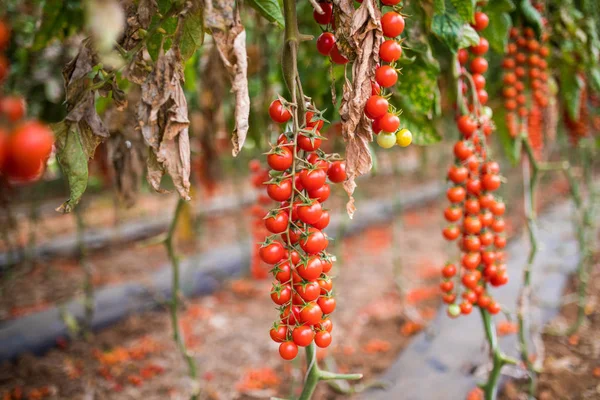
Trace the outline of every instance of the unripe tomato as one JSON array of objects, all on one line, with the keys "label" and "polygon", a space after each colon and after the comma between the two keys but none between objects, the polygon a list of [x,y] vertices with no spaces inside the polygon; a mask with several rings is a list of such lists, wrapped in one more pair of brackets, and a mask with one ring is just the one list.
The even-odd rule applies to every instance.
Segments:
[{"label": "unripe tomato", "polygon": [[380,47],[379,51],[379,55],[381,59],[385,62],[392,63],[400,59],[402,52],[402,48],[400,44],[394,40],[388,39],[383,42]]},{"label": "unripe tomato", "polygon": [[329,56],[336,42],[335,36],[330,32],[323,32],[318,38],[316,44],[318,52],[325,56]]},{"label": "unripe tomato", "polygon": [[282,104],[280,100],[277,99],[272,102],[269,107],[269,114],[271,118],[274,122],[281,123],[285,123],[290,120],[291,116],[290,111],[285,108]]},{"label": "unripe tomato", "polygon": [[384,65],[377,68],[375,72],[375,78],[377,83],[381,86],[387,88],[394,86],[397,82],[398,77],[397,73],[395,69],[388,65]]},{"label": "unripe tomato", "polygon": [[396,143],[401,147],[405,147],[409,146],[412,142],[412,135],[411,131],[405,128],[402,129],[396,133]]},{"label": "unripe tomato", "polygon": [[399,14],[393,11],[389,11],[382,16],[381,21],[383,33],[385,36],[394,38],[402,34],[404,30],[405,26],[405,22],[403,17]]},{"label": "unripe tomato", "polygon": [[447,314],[450,318],[454,318],[458,317],[461,313],[461,310],[459,305],[455,304],[450,304],[448,307]]},{"label": "unripe tomato", "polygon": [[394,133],[382,132],[377,136],[377,142],[379,146],[383,148],[388,149],[392,147],[396,144],[396,136]]}]

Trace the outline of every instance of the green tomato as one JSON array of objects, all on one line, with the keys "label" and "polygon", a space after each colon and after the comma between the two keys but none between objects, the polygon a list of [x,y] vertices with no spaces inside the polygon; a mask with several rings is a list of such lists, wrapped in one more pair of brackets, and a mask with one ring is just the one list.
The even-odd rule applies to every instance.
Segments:
[{"label": "green tomato", "polygon": [[493,112],[491,108],[487,106],[484,106],[482,109],[482,114],[487,117],[491,119],[493,116]]},{"label": "green tomato", "polygon": [[379,146],[383,148],[388,149],[392,147],[396,144],[396,135],[393,133],[381,132],[377,137],[377,142]]},{"label": "green tomato", "polygon": [[412,142],[412,134],[408,129],[404,128],[402,129],[396,133],[396,142],[399,146],[404,147],[405,147],[409,146]]},{"label": "green tomato", "polygon": [[461,310],[459,305],[457,304],[452,304],[448,306],[448,314],[451,318],[455,318],[459,316],[461,314]]}]

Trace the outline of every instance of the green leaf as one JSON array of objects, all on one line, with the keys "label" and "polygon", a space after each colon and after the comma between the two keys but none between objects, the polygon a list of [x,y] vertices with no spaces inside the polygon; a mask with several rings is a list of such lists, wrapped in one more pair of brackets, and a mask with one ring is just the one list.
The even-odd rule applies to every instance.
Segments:
[{"label": "green leaf", "polygon": [[478,34],[474,28],[469,25],[463,25],[461,31],[460,35],[459,48],[467,48],[471,46],[475,46],[479,44],[480,39]]},{"label": "green leaf", "polygon": [[454,53],[458,51],[462,31],[463,23],[457,14],[443,13],[445,14],[437,14],[433,16],[431,27],[431,32],[435,35]]},{"label": "green leaf", "polygon": [[421,146],[431,145],[440,142],[441,138],[433,122],[423,117],[417,116],[413,114],[413,115],[403,117],[401,120],[401,127],[408,129],[411,131],[413,139],[412,143]]},{"label": "green leaf", "polygon": [[542,16],[538,10],[533,6],[530,0],[521,0],[520,5],[521,12],[527,23],[533,28],[539,38],[543,29],[543,23]]},{"label": "green leaf", "polygon": [[431,115],[438,97],[439,92],[437,78],[437,70],[430,68],[426,68],[420,63],[416,63],[403,68],[399,88],[400,95],[398,100],[402,107],[408,113],[422,115]]},{"label": "green leaf", "polygon": [[474,18],[475,2],[474,0],[450,0],[457,12],[464,21],[470,23],[474,22]]},{"label": "green leaf", "polygon": [[[175,33],[177,26],[177,22],[178,22],[176,17],[171,17],[164,21],[160,27],[166,31],[166,35],[159,32],[157,32],[150,37],[147,42],[147,49],[149,54],[153,60],[157,59],[161,49],[161,44],[164,51],[168,50],[171,46],[172,42],[170,38],[165,38],[165,36],[171,36]],[[157,15],[154,18],[158,19]]]},{"label": "green leaf", "polygon": [[589,70],[588,75],[589,76],[588,81],[590,85],[595,92],[600,92],[600,67],[596,65],[595,65]]},{"label": "green leaf", "polygon": [[446,13],[446,7],[445,0],[434,0],[434,12],[437,14],[442,14]]},{"label": "green leaf", "polygon": [[564,64],[560,69],[560,83],[561,87],[559,92],[562,95],[567,112],[570,118],[576,121],[578,121],[580,117],[581,93],[584,87],[585,83],[576,70],[567,64]]},{"label": "green leaf", "polygon": [[203,8],[198,6],[196,10],[191,10],[185,17],[182,28],[182,35],[180,45],[181,54],[184,62],[190,58],[195,53],[197,49],[201,47],[204,41],[204,23]]},{"label": "green leaf", "polygon": [[512,21],[509,14],[505,12],[492,12],[488,14],[490,22],[487,28],[483,31],[483,35],[488,41],[492,49],[499,54],[504,54],[506,46],[508,45],[509,33],[512,26]]},{"label": "green leaf", "polygon": [[277,24],[281,28],[283,28],[285,23],[281,7],[277,0],[249,0],[248,4],[257,11],[265,18],[269,21]]},{"label": "green leaf", "polygon": [[512,0],[494,0],[489,2],[484,6],[483,11],[489,16],[490,13],[509,13],[515,10],[516,6]]},{"label": "green leaf", "polygon": [[70,194],[70,198],[57,209],[58,212],[69,213],[78,204],[87,187],[88,179],[88,155],[81,140],[75,124],[63,121],[52,126],[56,139],[57,159],[61,168],[69,183]]}]

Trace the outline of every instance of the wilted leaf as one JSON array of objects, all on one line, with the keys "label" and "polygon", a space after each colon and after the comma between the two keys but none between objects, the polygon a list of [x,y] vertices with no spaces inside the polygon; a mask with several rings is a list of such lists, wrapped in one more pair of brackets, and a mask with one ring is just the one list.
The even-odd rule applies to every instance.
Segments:
[{"label": "wilted leaf", "polygon": [[343,186],[350,197],[346,209],[351,218],[355,210],[354,200],[352,195],[356,187],[355,179],[359,176],[368,173],[372,166],[372,159],[368,145],[373,139],[370,120],[364,115],[364,107],[371,94],[371,83],[373,79],[376,65],[379,61],[379,45],[383,36],[380,21],[381,13],[373,0],[365,0],[358,9],[354,11],[353,0],[343,0],[340,4],[341,13],[340,17],[342,26],[350,28],[345,33],[348,46],[356,56],[352,66],[352,82],[347,77],[344,84],[340,112],[342,124],[342,134],[346,142],[346,169],[348,178]]},{"label": "wilted leaf", "polygon": [[181,197],[185,199],[189,199],[190,152],[188,128],[189,124],[187,103],[182,86],[183,73],[182,68],[182,60],[177,48],[171,48],[166,54],[160,55],[153,70],[148,76],[142,87],[142,94],[138,109],[138,117],[144,139],[150,150],[148,161],[148,181],[156,191],[161,191],[160,187],[161,179],[165,172],[169,174]]},{"label": "wilted leaf", "polygon": [[151,21],[153,16],[156,14],[158,7],[156,0],[139,0],[137,12],[138,19],[142,27],[147,28]]},{"label": "wilted leaf", "polygon": [[246,34],[239,15],[239,10],[235,7],[235,0],[216,0],[206,2],[205,17],[206,28],[210,29],[224,64],[229,75],[233,91],[236,99],[235,112],[235,126],[232,136],[233,149],[232,154],[237,157],[245,141],[249,127],[250,102],[248,88],[247,72],[248,66],[246,47]]}]

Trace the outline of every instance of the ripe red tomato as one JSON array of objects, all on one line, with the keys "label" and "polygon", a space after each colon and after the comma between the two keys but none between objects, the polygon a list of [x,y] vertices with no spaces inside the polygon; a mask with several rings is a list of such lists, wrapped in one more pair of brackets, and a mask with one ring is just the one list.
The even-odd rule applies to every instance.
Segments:
[{"label": "ripe red tomato", "polygon": [[304,282],[293,285],[295,289],[298,294],[304,301],[309,302],[318,299],[321,293],[321,289],[319,283],[316,281],[312,281],[308,282]]},{"label": "ripe red tomato", "polygon": [[330,221],[330,215],[328,211],[322,211],[321,215],[318,221],[311,225],[317,229],[322,230],[326,228],[329,225]]},{"label": "ripe red tomato", "polygon": [[308,281],[313,281],[317,279],[321,276],[322,270],[322,261],[317,257],[313,256],[306,259],[299,263],[296,268],[297,273],[304,279]]},{"label": "ripe red tomato", "polygon": [[292,341],[286,341],[282,343],[281,343],[279,347],[279,353],[281,357],[285,360],[292,360],[297,356],[298,352],[298,346]]},{"label": "ripe red tomato", "polygon": [[468,61],[469,55],[468,51],[465,49],[459,49],[457,56],[458,60],[460,65],[466,65],[467,61]]},{"label": "ripe red tomato", "polygon": [[322,214],[322,209],[321,205],[318,201],[314,201],[309,204],[303,204],[298,206],[298,218],[303,222],[311,225],[317,222],[320,218]]},{"label": "ripe red tomato", "polygon": [[310,162],[309,163],[318,167],[326,172],[329,168],[329,164],[326,159],[320,158],[320,156],[316,153],[311,153],[306,157],[306,161]]},{"label": "ripe red tomato", "polygon": [[316,190],[320,188],[324,185],[326,181],[327,175],[323,170],[319,169],[305,169],[300,172],[300,180],[305,189],[310,192]]},{"label": "ripe red tomato", "polygon": [[490,279],[490,283],[494,286],[497,287],[507,284],[509,279],[508,274],[504,271],[498,271],[498,272],[495,276]]},{"label": "ripe red tomato", "polygon": [[469,145],[464,141],[459,141],[455,144],[454,149],[454,154],[459,160],[463,161],[468,159],[473,153],[473,152]]},{"label": "ripe red tomato", "polygon": [[277,184],[278,183],[272,183],[267,185],[267,193],[270,198],[276,201],[287,201],[290,197],[292,193],[292,186],[291,179],[287,178]]},{"label": "ripe red tomato", "polygon": [[330,181],[336,183],[344,182],[347,178],[346,171],[346,166],[345,162],[339,161],[333,161],[330,165],[327,171],[327,175]]},{"label": "ripe red tomato", "polygon": [[278,283],[273,285],[271,292],[271,298],[275,304],[280,305],[286,304],[291,300],[292,294],[292,290],[290,285],[286,284],[280,284]]},{"label": "ripe red tomato", "polygon": [[494,220],[493,214],[489,211],[484,211],[480,213],[479,218],[481,222],[482,227],[490,227],[493,222],[493,218]]},{"label": "ripe red tomato", "polygon": [[489,246],[493,242],[494,238],[494,235],[490,232],[486,230],[485,232],[480,233],[479,237],[480,239],[480,241],[483,247]]},{"label": "ripe red tomato", "polygon": [[471,61],[470,68],[473,73],[482,74],[483,74],[487,71],[488,67],[488,63],[486,59],[482,57],[476,57]]},{"label": "ripe red tomato", "polygon": [[323,232],[315,228],[311,227],[307,231],[300,239],[300,246],[306,253],[311,254],[317,254],[326,249],[328,244],[328,239],[323,233]]},{"label": "ripe red tomato", "polygon": [[332,329],[333,329],[333,325],[332,321],[328,318],[324,318],[326,319],[321,320],[319,324],[321,329],[330,333],[331,333]]},{"label": "ripe red tomato", "polygon": [[486,80],[484,76],[480,74],[473,74],[472,78],[473,78],[474,83],[477,90],[481,90],[485,88],[486,84]]},{"label": "ripe red tomato", "polygon": [[364,113],[370,118],[374,120],[380,118],[385,115],[388,110],[389,106],[387,99],[378,95],[372,95],[366,102]]},{"label": "ripe red tomato", "polygon": [[462,258],[462,264],[465,268],[469,270],[473,270],[478,267],[481,262],[481,256],[479,252],[468,252],[470,253],[465,253]]},{"label": "ripe red tomato", "polygon": [[332,20],[333,14],[333,7],[332,3],[324,2],[318,2],[322,9],[323,13],[323,14],[318,13],[315,9],[313,12],[313,16],[315,20],[318,24],[325,25],[329,24]]},{"label": "ripe red tomato", "polygon": [[500,187],[501,183],[501,179],[499,175],[495,174],[484,174],[482,183],[485,190],[490,191],[494,191],[498,189]]},{"label": "ripe red tomato", "polygon": [[481,104],[482,105],[483,105],[487,104],[489,96],[486,90],[482,89],[481,89],[477,91],[477,93],[478,99]]},{"label": "ripe red tomato", "polygon": [[486,309],[489,305],[491,301],[491,299],[489,296],[485,295],[480,295],[482,296],[479,296],[477,303],[478,306],[484,309]]},{"label": "ripe red tomato", "polygon": [[340,53],[338,46],[334,45],[330,53],[330,56],[333,63],[342,65],[348,63],[349,61],[344,55]]},{"label": "ripe red tomato", "polygon": [[306,347],[312,343],[314,337],[314,333],[311,327],[304,325],[293,328],[295,329],[292,332],[292,337],[294,342],[297,346]]},{"label": "ripe red tomato", "polygon": [[470,302],[466,301],[460,304],[460,310],[463,315],[467,315],[471,313],[473,308],[472,304]]},{"label": "ripe red tomato", "polygon": [[400,59],[402,55],[402,48],[400,44],[394,40],[388,39],[383,42],[380,47],[379,51],[379,55],[381,59],[385,62],[392,63]]},{"label": "ripe red tomato", "polygon": [[22,97],[16,96],[8,96],[0,98],[0,115],[5,115],[10,122],[16,122],[20,120],[25,116],[26,110],[26,105],[25,101]]},{"label": "ripe red tomato", "polygon": [[447,196],[448,200],[452,203],[460,203],[465,200],[466,194],[466,190],[461,186],[456,186],[449,188],[447,191]]},{"label": "ripe red tomato", "polygon": [[328,32],[323,32],[318,38],[316,42],[317,49],[319,53],[325,56],[329,56],[336,42],[336,38],[332,33]]},{"label": "ripe red tomato", "polygon": [[482,251],[481,254],[482,260],[484,264],[489,265],[493,264],[494,263],[496,259],[496,255],[495,252],[491,251]]},{"label": "ripe red tomato", "polygon": [[463,299],[467,302],[471,304],[472,304],[476,303],[478,298],[477,294],[474,291],[470,290],[466,290],[462,295]]},{"label": "ripe red tomato", "polygon": [[289,214],[283,210],[280,211],[268,213],[265,219],[265,226],[269,232],[275,234],[279,234],[286,231],[289,223]]},{"label": "ripe red tomato", "polygon": [[306,151],[310,152],[314,151],[320,147],[322,142],[321,138],[315,137],[309,137],[302,133],[298,135],[297,142],[299,148]]},{"label": "ripe red tomato", "polygon": [[493,315],[497,314],[501,311],[501,307],[497,302],[492,300],[489,304],[487,308],[488,312]]},{"label": "ripe red tomato", "polygon": [[479,44],[476,46],[471,46],[471,51],[473,54],[481,56],[488,52],[489,48],[489,43],[485,38],[481,36],[480,39]]},{"label": "ripe red tomato", "polygon": [[478,179],[470,179],[467,181],[466,188],[468,193],[472,195],[478,196],[481,190],[481,181]]},{"label": "ripe red tomato", "polygon": [[328,296],[322,296],[318,299],[317,303],[321,310],[322,310],[323,314],[330,314],[335,310],[336,306],[336,302],[335,298]]},{"label": "ripe red tomato", "polygon": [[453,206],[450,206],[445,209],[444,213],[445,219],[449,222],[455,222],[459,221],[462,217],[463,216],[463,212],[461,208]]},{"label": "ripe red tomato", "polygon": [[457,239],[461,233],[459,228],[455,225],[451,225],[443,229],[443,234],[444,238],[451,241]]},{"label": "ripe red tomato", "polygon": [[[281,283],[288,283],[292,276],[291,273],[291,269],[289,260],[284,260],[286,261],[283,261],[275,267],[272,271],[275,275],[275,279]],[[285,255],[284,258],[286,258]]]},{"label": "ripe red tomato", "polygon": [[490,161],[485,163],[482,167],[482,173],[485,174],[498,174],[500,171],[500,167],[498,163],[494,161]]},{"label": "ripe red tomato", "polygon": [[314,302],[310,302],[302,308],[300,312],[300,321],[305,323],[309,325],[316,325],[322,320],[323,316],[323,312],[319,306]]},{"label": "ripe red tomato", "polygon": [[270,336],[272,340],[278,343],[284,342],[285,341],[287,337],[288,329],[285,325],[280,324],[276,324],[271,328],[270,332]]},{"label": "ripe red tomato", "polygon": [[8,59],[2,54],[0,54],[0,82],[1,82],[8,76],[9,70],[9,64],[10,66]]},{"label": "ripe red tomato", "polygon": [[494,239],[494,244],[496,248],[501,249],[506,247],[506,237],[502,236],[496,236]]},{"label": "ripe red tomato", "polygon": [[393,38],[401,35],[404,30],[405,26],[405,22],[403,17],[399,14],[393,11],[389,11],[384,14],[381,19],[382,29],[385,36]]},{"label": "ripe red tomato", "polygon": [[459,130],[464,136],[468,138],[469,137],[476,131],[477,127],[477,123],[467,115],[463,115],[458,118],[457,122],[457,126]]},{"label": "ripe red tomato", "polygon": [[271,118],[274,122],[281,123],[285,123],[290,120],[291,116],[290,111],[285,108],[282,104],[280,100],[277,99],[272,102],[269,107],[269,114]]},{"label": "ripe red tomato", "polygon": [[475,198],[471,197],[465,201],[464,208],[466,213],[472,215],[478,214],[480,211],[480,206],[479,201]]},{"label": "ripe red tomato", "polygon": [[481,31],[485,29],[489,24],[489,18],[486,13],[480,12],[479,11],[474,14],[475,23],[473,24],[473,28],[477,31]]},{"label": "ripe red tomato", "polygon": [[470,235],[463,238],[463,246],[464,250],[471,252],[476,252],[480,250],[481,248],[481,243],[479,237],[474,235]]},{"label": "ripe red tomato", "polygon": [[321,331],[317,332],[314,338],[315,343],[318,347],[322,348],[326,348],[327,347],[331,344],[332,340],[332,336],[329,332],[325,330],[326,331]]},{"label": "ripe red tomato", "polygon": [[330,194],[330,187],[328,184],[324,184],[324,185],[317,189],[311,190],[307,190],[307,195],[308,193],[309,198],[318,200],[321,203],[325,201],[329,198]]},{"label": "ripe red tomato", "polygon": [[376,81],[381,87],[388,88],[394,86],[397,82],[398,77],[397,73],[395,69],[388,65],[384,65],[377,68],[375,72],[375,77]]},{"label": "ripe red tomato", "polygon": [[311,111],[307,111],[305,115],[305,122],[306,126],[308,129],[312,129],[317,126],[317,131],[321,130],[322,129],[324,125],[324,121],[318,117],[315,113]]},{"label": "ripe red tomato", "polygon": [[468,171],[466,167],[453,165],[449,168],[448,175],[448,179],[454,183],[458,184],[463,182],[467,179],[468,175]]},{"label": "ripe red tomato", "polygon": [[259,254],[261,258],[265,263],[273,265],[276,264],[283,259],[284,255],[284,249],[280,242],[273,242],[268,244],[267,244],[260,247]]},{"label": "ripe red tomato", "polygon": [[446,293],[452,291],[454,287],[454,283],[453,282],[449,280],[444,280],[446,281],[442,281],[439,286],[441,291]]},{"label": "ripe red tomato", "polygon": [[496,218],[492,224],[492,230],[497,233],[500,233],[504,232],[505,228],[505,221],[501,218]]},{"label": "ripe red tomato", "polygon": [[44,169],[45,163],[51,152],[54,139],[52,131],[46,126],[36,121],[31,121],[23,124],[15,129],[8,139],[4,172],[12,179],[22,181],[28,181],[36,179],[40,176]]},{"label": "ripe red tomato", "polygon": [[494,196],[490,193],[486,193],[479,196],[479,200],[480,206],[483,209],[489,209],[495,202]]},{"label": "ripe red tomato", "polygon": [[379,126],[382,131],[392,133],[397,131],[400,125],[400,120],[398,116],[389,112],[379,119]]},{"label": "ripe red tomato", "polygon": [[456,299],[456,294],[451,293],[447,293],[443,295],[443,302],[447,304],[453,304]]},{"label": "ripe red tomato", "polygon": [[293,162],[293,156],[292,152],[288,147],[284,146],[279,146],[274,149],[272,153],[268,154],[267,158],[267,162],[270,167],[274,170],[279,171],[284,171],[291,167]]},{"label": "ripe red tomato", "polygon": [[449,263],[445,265],[442,270],[442,275],[444,278],[448,278],[448,279],[453,277],[456,275],[457,269],[455,265]]},{"label": "ripe red tomato", "polygon": [[481,230],[482,226],[480,221],[478,217],[476,216],[468,216],[464,221],[464,231],[470,234],[478,234]]},{"label": "ripe red tomato", "polygon": [[466,287],[473,290],[478,284],[480,278],[476,272],[478,271],[470,271],[466,273],[462,277],[461,281],[465,287]]}]

